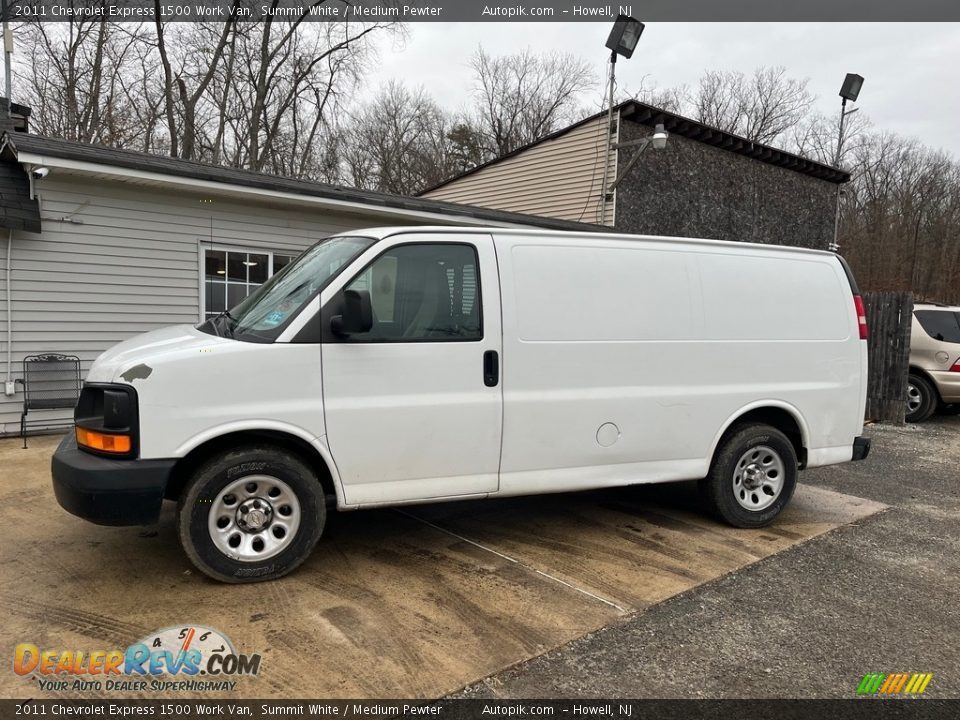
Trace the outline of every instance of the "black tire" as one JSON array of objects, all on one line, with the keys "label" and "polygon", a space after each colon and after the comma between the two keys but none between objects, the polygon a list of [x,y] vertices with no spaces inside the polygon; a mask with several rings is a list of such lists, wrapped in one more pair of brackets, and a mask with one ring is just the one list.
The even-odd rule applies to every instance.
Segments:
[{"label": "black tire", "polygon": [[[908,405],[905,420],[910,423],[920,423],[930,418],[938,407],[939,397],[931,382],[924,375],[910,373],[908,379],[907,399]],[[912,411],[910,405],[912,399],[916,403]]]},{"label": "black tire", "polygon": [[[316,473],[298,456],[274,446],[257,445],[232,450],[216,455],[199,467],[187,483],[178,503],[177,526],[182,547],[194,565],[207,576],[226,583],[246,583],[276,579],[292,571],[307,559],[316,545],[322,533],[326,518],[325,494]],[[277,546],[265,551],[278,553],[261,561],[253,557],[243,560],[230,557],[218,547],[208,523],[213,507],[226,508],[222,503],[239,501],[231,494],[222,493],[240,480],[258,476],[270,479],[247,483],[246,488],[257,487],[257,496],[242,496],[243,502],[237,504],[236,515],[223,522],[235,524],[236,535],[256,543],[256,536],[252,530],[241,531],[240,505],[268,500],[269,494],[285,484],[284,492],[295,497],[288,505],[269,509],[271,520],[262,528],[261,533],[273,532],[279,534],[283,524],[279,517],[284,509],[289,513],[291,504],[297,511],[296,531],[287,535],[285,531],[280,540],[266,539]]]},{"label": "black tire", "polygon": [[[788,503],[796,487],[798,469],[795,447],[782,432],[768,425],[757,423],[737,425],[727,432],[718,446],[707,477],[699,482],[701,494],[709,510],[720,519],[735,527],[746,528],[762,527],[771,523]],[[747,467],[754,473],[761,471],[771,473],[770,482],[751,491],[745,483],[744,471]],[[738,471],[743,500],[738,500],[736,487]],[[781,480],[778,493],[766,492],[774,489],[772,480]],[[752,496],[759,509],[744,507],[743,502],[749,504]],[[750,482],[768,482],[763,473],[758,480],[751,476]],[[769,467],[764,471],[764,460],[776,458],[777,462],[771,462]],[[750,462],[749,451],[755,451],[756,462]],[[748,465],[744,467],[740,464],[746,456]]]}]

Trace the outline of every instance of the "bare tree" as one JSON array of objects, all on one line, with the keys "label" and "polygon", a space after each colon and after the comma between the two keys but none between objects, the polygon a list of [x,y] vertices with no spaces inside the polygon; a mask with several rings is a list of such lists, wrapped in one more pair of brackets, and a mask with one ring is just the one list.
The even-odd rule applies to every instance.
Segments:
[{"label": "bare tree", "polygon": [[653,88],[649,90],[642,90],[635,95],[635,99],[646,104],[677,114],[683,114],[689,102],[689,88],[681,86],[677,88]]},{"label": "bare tree", "polygon": [[950,302],[960,302],[960,229],[960,165],[947,154],[924,147],[919,142],[889,133],[876,133],[865,137],[850,154],[849,164],[854,176],[844,200],[841,242],[861,284],[868,289],[913,290],[920,298]]},{"label": "bare tree", "polygon": [[233,0],[229,19],[223,23],[198,22],[178,29],[176,44],[181,48],[179,65],[175,68],[171,62],[168,46],[168,28],[173,27],[173,23],[161,21],[160,0],[154,0],[156,13],[156,42],[164,74],[164,102],[170,141],[170,154],[188,159],[195,159],[198,136],[198,104],[205,98],[207,89],[220,67],[236,25],[234,13],[241,0]]},{"label": "bare tree", "polygon": [[16,73],[22,101],[31,106],[33,128],[42,133],[82,142],[149,148],[152,143],[147,139],[155,121],[156,105],[142,102],[134,88],[151,69],[151,62],[141,53],[145,26],[137,24],[117,24],[102,20],[75,20],[63,23],[24,22],[16,29],[27,52],[28,61],[17,66]]},{"label": "bare tree", "polygon": [[[247,107],[246,118],[249,124],[242,135],[245,154],[243,165],[256,170],[265,169],[277,163],[276,150],[284,144],[299,158],[297,165],[303,172],[308,164],[305,157],[318,134],[333,127],[328,121],[328,114],[337,104],[339,95],[356,86],[372,55],[370,40],[375,34],[401,32],[403,27],[396,23],[327,22],[303,24],[309,10],[308,6],[298,18],[281,22],[265,19],[240,45],[243,69],[242,86],[238,91]],[[322,0],[318,0],[311,7],[320,5]]]},{"label": "bare tree", "polygon": [[[807,115],[790,130],[788,148],[801,155],[828,165],[834,164],[839,136],[839,113],[831,117],[818,113]],[[868,131],[872,125],[868,117],[859,112],[848,116],[844,124],[844,135],[840,158],[840,166],[845,167],[849,159],[856,155],[861,145],[869,139]]]},{"label": "bare tree", "polygon": [[450,140],[453,123],[422,87],[412,91],[396,81],[391,81],[382,87],[377,96],[351,117],[345,159],[348,180],[355,185],[400,194],[413,194],[456,173],[461,167],[454,145]]},{"label": "bare tree", "polygon": [[[370,40],[375,34],[403,32],[401,23],[328,22],[306,23],[309,13],[323,1],[317,0],[292,17],[269,15],[260,23],[242,23],[232,19],[219,23],[155,23],[154,43],[162,72],[161,92],[171,155],[284,174],[332,180],[339,176],[337,125],[333,118],[342,97],[357,85],[374,52]],[[232,0],[235,8],[247,0]]]},{"label": "bare tree", "polygon": [[473,57],[472,65],[475,75],[474,110],[477,126],[483,138],[485,152],[492,157],[501,156],[550,133],[572,120],[581,94],[595,85],[591,68],[585,61],[567,53],[554,53],[538,56],[529,49],[513,55],[491,57],[481,47]]},{"label": "bare tree", "polygon": [[768,143],[775,141],[798,123],[810,109],[814,99],[807,87],[809,81],[788,78],[784,67],[759,68],[749,77],[740,72],[709,70],[703,74],[691,101],[694,118],[701,122],[757,142]]}]

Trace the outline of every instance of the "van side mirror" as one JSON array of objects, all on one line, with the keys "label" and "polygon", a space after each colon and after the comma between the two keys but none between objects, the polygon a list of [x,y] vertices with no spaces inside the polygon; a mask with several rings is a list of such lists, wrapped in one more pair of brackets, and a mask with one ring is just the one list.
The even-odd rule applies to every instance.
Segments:
[{"label": "van side mirror", "polygon": [[344,290],[343,295],[343,307],[341,315],[336,315],[331,318],[331,329],[334,334],[341,337],[367,332],[371,330],[373,326],[372,306],[369,292],[365,290]]}]

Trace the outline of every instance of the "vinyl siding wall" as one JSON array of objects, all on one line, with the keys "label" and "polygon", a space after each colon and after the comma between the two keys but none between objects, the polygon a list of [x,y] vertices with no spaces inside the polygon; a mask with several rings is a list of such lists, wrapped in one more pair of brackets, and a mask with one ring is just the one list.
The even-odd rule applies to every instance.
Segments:
[{"label": "vinyl siding wall", "polygon": [[[21,377],[23,356],[51,351],[79,356],[84,377],[92,361],[108,347],[133,335],[173,324],[198,323],[200,310],[200,248],[215,245],[296,255],[326,235],[385,223],[358,215],[335,214],[218,199],[211,203],[201,202],[201,194],[162,192],[155,188],[54,173],[40,187],[42,233],[14,231],[12,260],[13,348],[12,378]],[[18,434],[23,395],[19,384],[14,398],[0,394],[0,434]],[[0,376],[6,381],[6,292],[4,274],[0,268]],[[6,268],[6,229],[0,237],[0,255]],[[55,417],[69,417],[69,411],[56,412]],[[44,414],[31,412],[29,418],[44,418]]]},{"label": "vinyl siding wall", "polygon": [[[504,160],[495,163],[424,194],[428,198],[572,221],[613,225],[615,202],[608,202],[604,220],[600,219],[600,200],[604,167],[603,152],[608,122],[605,116],[584,124],[552,140],[545,141]],[[608,184],[616,177],[616,151],[611,151]]]}]

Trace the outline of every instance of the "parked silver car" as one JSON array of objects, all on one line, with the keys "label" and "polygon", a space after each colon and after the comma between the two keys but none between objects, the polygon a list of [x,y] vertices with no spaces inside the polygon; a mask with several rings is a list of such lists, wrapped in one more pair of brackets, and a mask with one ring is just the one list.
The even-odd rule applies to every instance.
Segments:
[{"label": "parked silver car", "polygon": [[940,404],[960,403],[960,307],[923,303],[919,303],[914,306],[908,386],[906,421],[911,422],[920,422],[929,418]]}]

